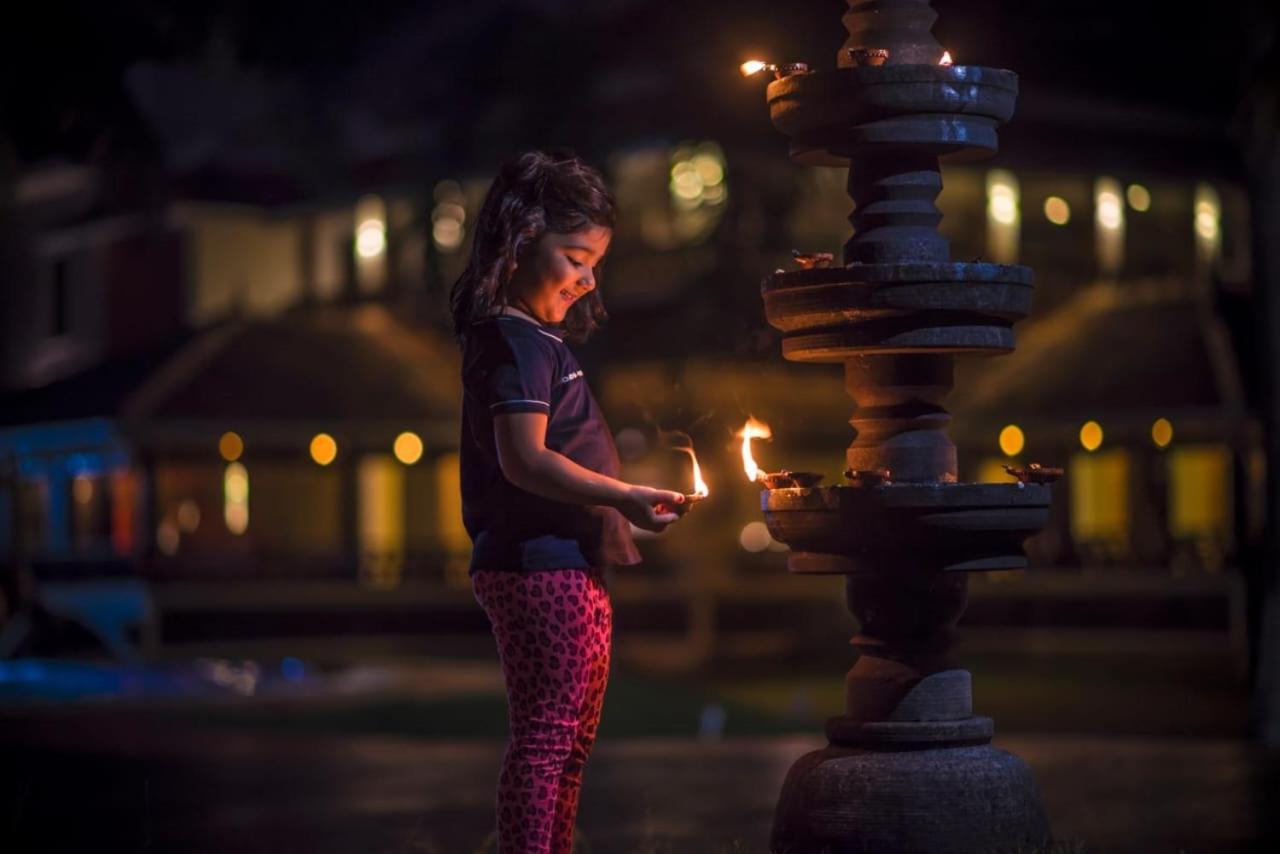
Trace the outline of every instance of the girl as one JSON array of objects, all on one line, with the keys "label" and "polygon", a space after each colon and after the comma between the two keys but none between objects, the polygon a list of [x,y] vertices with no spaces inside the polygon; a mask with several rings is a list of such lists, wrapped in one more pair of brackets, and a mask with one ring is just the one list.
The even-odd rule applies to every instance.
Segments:
[{"label": "girl", "polygon": [[463,399],[461,465],[464,524],[474,544],[470,572],[474,594],[489,618],[498,646],[508,696],[509,736],[497,789],[498,848],[501,854],[570,851],[584,765],[594,741],[609,670],[612,612],[602,569],[639,562],[628,522],[657,533],[678,518],[672,508],[684,500],[683,494],[619,481],[619,461],[610,431],[566,340],[581,341],[607,318],[597,288],[597,271],[613,234],[614,201],[597,172],[570,153],[529,152],[504,164],[489,190],[479,214],[469,264],[451,291],[454,327],[462,348]]}]

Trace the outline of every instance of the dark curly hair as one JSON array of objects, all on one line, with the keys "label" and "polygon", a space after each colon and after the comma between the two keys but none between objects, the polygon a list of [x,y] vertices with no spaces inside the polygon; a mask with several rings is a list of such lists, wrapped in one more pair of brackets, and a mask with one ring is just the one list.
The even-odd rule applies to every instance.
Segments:
[{"label": "dark curly hair", "polygon": [[[451,289],[450,304],[455,334],[461,342],[469,326],[509,302],[506,290],[518,260],[547,232],[570,233],[595,225],[613,229],[616,215],[615,202],[600,173],[568,150],[558,150],[525,152],[505,162],[488,190],[478,216],[468,265]],[[567,338],[582,341],[608,319],[598,290],[593,290],[570,307],[563,323]]]}]

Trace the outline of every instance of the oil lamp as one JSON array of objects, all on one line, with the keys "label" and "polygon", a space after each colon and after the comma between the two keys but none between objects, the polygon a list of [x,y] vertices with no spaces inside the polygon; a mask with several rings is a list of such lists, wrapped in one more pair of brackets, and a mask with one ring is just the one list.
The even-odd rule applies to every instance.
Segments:
[{"label": "oil lamp", "polygon": [[739,67],[743,76],[752,76],[766,70],[774,73],[776,79],[781,79],[792,75],[809,73],[809,67],[806,63],[796,62],[776,64],[754,59],[743,62]]},{"label": "oil lamp", "polygon": [[[930,31],[937,15],[926,0],[850,0],[842,21],[849,36],[836,55],[837,68],[783,76],[768,83],[765,94],[774,126],[787,137],[790,158],[802,165],[846,168],[853,232],[837,265],[814,253],[792,253],[799,269],[777,270],[760,283],[767,321],[782,334],[782,356],[792,362],[842,364],[845,390],[854,401],[854,439],[845,452],[845,482],[823,486],[803,473],[746,471],[761,486],[761,508],[771,537],[788,546],[787,569],[795,575],[844,575],[845,600],[859,628],[851,643],[859,654],[844,678],[845,710],[825,723],[828,746],[800,758],[789,771],[778,800],[770,848],[775,853],[939,851],[972,852],[1047,850],[1050,830],[1027,763],[991,744],[994,722],[974,710],[970,675],[952,656],[957,624],[965,610],[968,573],[1026,568],[1024,541],[1048,523],[1052,480],[1062,472],[1034,464],[1010,471],[1015,483],[961,482],[944,399],[953,386],[956,357],[1004,355],[1014,350],[1013,324],[1030,313],[1034,273],[1024,266],[953,260],[935,201],[942,188],[941,161],[987,157],[998,151],[997,128],[1012,117],[1019,79],[1009,70],[968,65],[958,68]],[[751,437],[743,431],[745,461]]]}]

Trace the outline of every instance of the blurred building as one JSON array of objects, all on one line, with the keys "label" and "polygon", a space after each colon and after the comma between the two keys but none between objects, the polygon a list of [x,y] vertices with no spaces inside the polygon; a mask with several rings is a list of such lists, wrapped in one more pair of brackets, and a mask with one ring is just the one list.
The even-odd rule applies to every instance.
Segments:
[{"label": "blurred building", "polygon": [[[818,470],[836,483],[844,463],[852,405],[837,369],[784,364],[757,285],[793,248],[840,252],[850,206],[843,171],[794,167],[770,125],[759,86],[702,53],[699,27],[672,29],[627,2],[597,12],[615,34],[606,71],[572,78],[580,56],[542,55],[537,36],[560,26],[541,12],[411,12],[334,80],[265,74],[214,50],[202,65],[138,63],[124,79],[158,152],[142,175],[62,160],[28,163],[15,189],[21,273],[8,282],[0,452],[15,455],[20,478],[1,499],[0,542],[11,550],[15,523],[39,575],[130,571],[151,578],[338,578],[391,587],[405,579],[463,583],[467,543],[458,514],[456,353],[444,323],[445,292],[465,263],[471,226],[498,158],[533,145],[570,144],[606,171],[619,203],[619,226],[601,283],[613,320],[585,349],[587,375],[612,420],[628,477],[688,489],[688,458],[671,452],[662,431],[692,434],[713,498],[661,539],[643,541],[650,562],[642,576],[619,578],[633,596],[694,597],[689,623],[703,638],[723,616],[692,592],[756,590],[759,608],[736,618],[759,622],[780,595],[813,596],[814,583],[789,584],[743,471],[734,434],[749,414],[772,424],[773,442],[756,444],[764,467]],[[945,165],[942,228],[954,256],[1034,266],[1038,280],[1032,318],[1017,327],[1018,351],[1001,359],[960,361],[949,400],[964,481],[1005,479],[1002,464],[1064,465],[1050,528],[1027,544],[1035,566],[1143,570],[1162,576],[1230,572],[1262,524],[1263,461],[1248,356],[1249,222],[1241,172],[1222,123],[1191,112],[1031,82],[1052,80],[1047,69],[1030,69],[1000,154],[978,165]],[[508,46],[505,66],[486,66],[459,47],[520,26],[526,38]],[[548,79],[581,79],[571,109],[538,89]],[[642,45],[674,39],[669,65],[655,62]],[[468,98],[452,88],[468,79],[479,88]]]}]

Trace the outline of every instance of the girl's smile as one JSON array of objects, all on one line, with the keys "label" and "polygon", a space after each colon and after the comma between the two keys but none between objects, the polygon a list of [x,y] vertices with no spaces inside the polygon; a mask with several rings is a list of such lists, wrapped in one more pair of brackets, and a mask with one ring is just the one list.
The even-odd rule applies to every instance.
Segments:
[{"label": "girl's smile", "polygon": [[604,226],[592,225],[571,233],[547,232],[522,254],[509,285],[508,295],[512,304],[543,323],[554,325],[561,323],[569,310],[577,301],[596,288],[595,270],[611,243],[612,231]]}]

